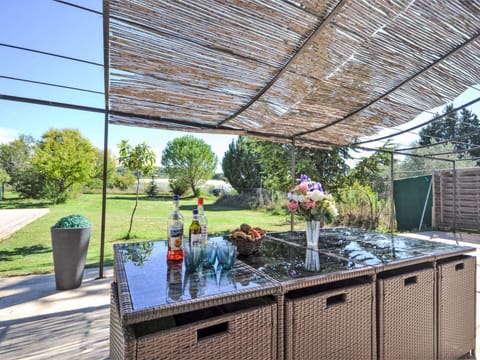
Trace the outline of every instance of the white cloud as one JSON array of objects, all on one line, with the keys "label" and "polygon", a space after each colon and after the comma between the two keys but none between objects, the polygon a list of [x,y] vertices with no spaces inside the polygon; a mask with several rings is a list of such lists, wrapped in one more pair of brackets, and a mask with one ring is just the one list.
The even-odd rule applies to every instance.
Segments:
[{"label": "white cloud", "polygon": [[0,144],[4,143],[8,143],[16,139],[16,137],[17,139],[19,134],[17,130],[6,128],[0,128]]}]

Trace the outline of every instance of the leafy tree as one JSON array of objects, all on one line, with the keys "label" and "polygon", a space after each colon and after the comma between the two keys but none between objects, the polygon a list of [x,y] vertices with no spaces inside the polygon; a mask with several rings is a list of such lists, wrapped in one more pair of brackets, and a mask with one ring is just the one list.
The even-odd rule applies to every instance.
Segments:
[{"label": "leafy tree", "polygon": [[[422,157],[432,153],[432,149],[436,153],[445,153],[447,154],[436,157],[451,160],[457,160],[459,159],[455,153],[452,153],[454,146],[452,143],[439,144],[433,148],[422,148],[412,150],[411,153],[420,156],[408,156],[401,162],[399,164],[395,172],[402,177],[427,175],[432,174],[433,170],[446,169],[452,169],[452,163],[449,161],[445,161],[437,159],[433,159]],[[464,160],[458,163],[462,167],[471,167],[475,166],[475,161]]]},{"label": "leafy tree", "polygon": [[[477,115],[466,109],[452,113],[437,121],[432,122],[421,130],[419,134],[420,138],[419,145],[427,145],[442,141],[451,139],[454,144],[453,150],[458,151],[465,150],[465,153],[459,153],[459,157],[463,157],[467,153],[474,157],[480,157],[480,123]],[[443,113],[445,114],[453,110],[453,104],[448,104],[444,109]],[[478,160],[476,165],[480,165],[480,160]],[[440,115],[435,114],[434,118]],[[432,147],[432,149],[437,149],[437,147]]]},{"label": "leafy tree", "polygon": [[[311,178],[321,182],[325,189],[334,194],[338,188],[345,185],[349,168],[344,159],[349,157],[347,148],[337,148],[335,147],[330,150],[326,150],[314,148],[296,147],[296,164],[294,177],[298,178],[301,173],[307,174]],[[291,162],[292,146],[258,139],[250,139],[250,145],[258,157],[262,174],[264,187],[271,190],[275,190],[287,192],[291,186]]]},{"label": "leafy tree", "polygon": [[[91,178],[87,185],[88,187],[93,189],[97,188],[101,188],[103,184],[103,175],[104,151],[99,149],[96,153],[96,156],[92,172],[90,176]],[[107,155],[107,169],[106,178],[107,186],[111,188],[114,184],[116,177],[116,159],[108,150]]]},{"label": "leafy tree", "polygon": [[14,187],[16,192],[18,192],[22,198],[28,198],[37,199],[48,198],[51,196],[48,194],[55,194],[55,188],[47,180],[46,176],[34,165],[30,164],[28,167],[21,170],[17,173],[16,179]]},{"label": "leafy tree", "polygon": [[239,136],[237,140],[233,140],[229,146],[228,150],[225,152],[222,164],[223,173],[235,190],[239,193],[243,193],[259,187],[261,186],[261,167],[259,161],[258,162],[259,156],[257,152],[256,154],[250,146],[247,138]]},{"label": "leafy tree", "polygon": [[175,139],[167,144],[162,154],[162,163],[169,178],[179,182],[185,182],[192,190],[194,196],[198,196],[198,191],[197,187],[202,180],[207,180],[211,178],[215,172],[217,164],[217,158],[209,146],[205,142],[190,135],[186,135]]},{"label": "leafy tree", "polygon": [[35,149],[32,159],[32,163],[39,172],[45,177],[46,183],[47,197],[57,203],[65,202],[68,196],[80,186],[85,184],[90,178],[95,161],[97,151],[87,139],[83,138],[79,130],[73,129],[50,129],[45,133]]},{"label": "leafy tree", "polygon": [[10,182],[10,177],[6,171],[4,169],[0,168],[0,187],[1,185],[0,194],[0,200],[4,200],[5,182],[6,184],[9,180]]},{"label": "leafy tree", "polygon": [[32,168],[31,160],[35,143],[34,139],[30,136],[20,135],[19,138],[14,140],[7,144],[0,144],[0,167],[4,169],[10,177],[9,183],[14,187],[21,180],[23,175]]},{"label": "leafy tree", "polygon": [[131,230],[133,225],[133,220],[138,204],[139,191],[140,181],[143,176],[149,174],[153,171],[156,158],[155,154],[148,146],[145,142],[137,145],[133,147],[129,145],[127,140],[122,140],[119,146],[119,155],[120,153],[119,161],[121,165],[135,174],[137,182],[135,205],[131,215],[129,229],[126,236],[126,240],[130,239]]},{"label": "leafy tree", "polygon": [[297,148],[297,163],[296,168],[297,176],[302,173],[307,174],[310,178],[321,182],[325,190],[336,195],[338,189],[344,186],[348,181],[348,174],[350,169],[345,160],[349,158],[348,149],[340,147],[334,147],[330,150],[326,150],[310,148]]},{"label": "leafy tree", "polygon": [[291,152],[292,146],[254,138],[247,138],[247,143],[245,146],[249,147],[257,159],[258,165],[261,170],[262,183],[262,187],[271,190],[286,192],[289,190],[291,183]]},{"label": "leafy tree", "polygon": [[[388,197],[390,169],[390,154],[383,151],[377,151],[367,157],[365,157],[357,163],[350,173],[348,183],[352,184],[356,182],[360,184],[369,184],[372,188],[373,191],[381,195],[383,194],[383,197]],[[382,147],[382,150],[388,150],[388,144],[387,147]]]},{"label": "leafy tree", "polygon": [[123,191],[127,190],[129,187],[136,183],[136,178],[134,174],[131,173],[133,172],[127,171],[119,171],[117,170],[114,175],[112,185],[111,183],[110,188],[117,188]]},{"label": "leafy tree", "polygon": [[[419,134],[420,138],[419,145],[427,145],[441,140],[453,138],[455,135],[455,130],[457,119],[457,113],[453,113],[446,116],[439,120],[433,122],[428,125],[420,130]],[[448,104],[445,108],[443,112],[445,114],[449,112],[453,109],[453,104]],[[437,117],[441,114],[436,113],[433,118]]]}]

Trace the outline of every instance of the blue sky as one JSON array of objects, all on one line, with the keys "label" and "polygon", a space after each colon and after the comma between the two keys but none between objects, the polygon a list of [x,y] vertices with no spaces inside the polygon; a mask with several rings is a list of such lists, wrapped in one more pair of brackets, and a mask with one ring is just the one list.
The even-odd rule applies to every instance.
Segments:
[{"label": "blue sky", "polygon": [[[103,63],[103,28],[101,15],[85,11],[50,0],[0,0],[0,43],[39,50],[87,60],[96,63]],[[37,140],[48,128],[76,128],[97,147],[103,148],[104,115],[100,114],[15,102],[0,100],[0,143],[13,140],[20,134],[32,135]],[[91,65],[0,46],[0,75],[81,88],[103,92],[103,67]],[[86,93],[76,91],[26,83],[0,78],[0,93],[5,94],[103,108],[104,99],[103,95]],[[116,146],[123,139],[127,139],[133,145],[144,141],[156,152],[159,163],[161,153],[167,142],[188,133],[146,128],[109,125],[109,148],[116,152]],[[218,156],[220,163],[224,153],[235,136],[192,133],[192,135],[204,140]],[[70,0],[68,1],[98,11],[102,10],[102,0]],[[478,90],[472,89],[466,91],[454,104],[459,105],[480,96],[480,86],[477,85]],[[415,136],[410,133],[394,139],[399,143],[407,144],[415,140]],[[428,113],[415,118],[413,124],[428,120],[432,115]],[[469,108],[480,115],[480,102]],[[370,147],[382,145],[372,143]],[[390,133],[386,131],[377,136]]]},{"label": "blue sky", "polygon": [[[101,15],[88,12],[50,0],[0,0],[0,43],[43,51],[86,60],[97,63],[103,63],[103,28]],[[104,127],[104,115],[95,113],[0,100],[0,143],[11,141],[21,134],[30,135],[37,139],[50,128],[76,128],[97,147],[103,149]],[[85,64],[35,53],[0,46],[0,76],[5,76],[57,84],[103,92],[103,67]],[[0,93],[9,95],[33,98],[103,108],[104,99],[103,95],[27,83],[0,78]],[[167,142],[188,133],[146,128],[109,125],[109,148],[116,152],[116,146],[123,139],[128,139],[132,145],[145,141],[157,154],[157,162]],[[191,133],[194,136],[203,139],[217,155],[220,162],[230,143],[236,136]],[[102,0],[70,0],[68,1],[98,11],[102,10]]]}]

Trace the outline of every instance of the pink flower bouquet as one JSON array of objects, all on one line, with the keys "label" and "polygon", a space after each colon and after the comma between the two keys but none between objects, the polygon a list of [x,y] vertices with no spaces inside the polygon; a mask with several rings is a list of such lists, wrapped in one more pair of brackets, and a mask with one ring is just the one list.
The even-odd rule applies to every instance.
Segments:
[{"label": "pink flower bouquet", "polygon": [[332,222],[338,214],[334,200],[332,195],[324,191],[321,184],[313,181],[305,175],[303,174],[300,179],[300,183],[293,188],[288,194],[289,203],[288,207],[290,211],[304,217],[306,221],[321,220],[322,216]]}]

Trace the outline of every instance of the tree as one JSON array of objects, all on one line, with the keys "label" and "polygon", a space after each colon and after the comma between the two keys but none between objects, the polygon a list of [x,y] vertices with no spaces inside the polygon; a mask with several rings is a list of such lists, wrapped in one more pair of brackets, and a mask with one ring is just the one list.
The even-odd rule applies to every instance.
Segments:
[{"label": "tree", "polygon": [[[102,188],[103,180],[103,176],[104,150],[98,150],[96,154],[95,163],[92,170],[91,177],[87,185],[90,188],[94,189],[98,189]],[[116,167],[116,158],[111,155],[109,150],[107,153],[107,165],[106,182],[108,187],[113,187],[117,178]]]},{"label": "tree", "polygon": [[6,171],[4,169],[0,168],[0,200],[3,200],[4,198],[5,182],[6,184],[9,180],[10,182],[10,177]]},{"label": "tree", "polygon": [[[414,149],[411,153],[420,156],[408,156],[400,163],[396,172],[400,174],[403,177],[413,176],[432,175],[433,170],[446,169],[452,169],[452,162],[438,159],[432,159],[422,156],[427,156],[431,153],[433,148],[420,148]],[[434,147],[436,153],[446,153],[445,155],[437,156],[437,158],[440,158],[452,160],[459,160],[455,153],[452,153],[454,146],[452,143],[444,143],[446,144],[441,144]],[[458,163],[462,167],[475,167],[475,161],[464,160]]]},{"label": "tree", "polygon": [[149,174],[153,171],[156,158],[155,154],[148,146],[145,142],[137,145],[133,147],[129,145],[127,140],[122,140],[119,146],[119,153],[120,155],[119,160],[120,164],[134,173],[137,181],[135,204],[131,215],[129,228],[126,236],[126,240],[130,239],[131,230],[133,225],[134,214],[135,214],[138,204],[139,191],[140,181],[143,176]]},{"label": "tree", "polygon": [[349,157],[347,148],[340,148],[334,147],[330,150],[326,150],[314,148],[299,147],[295,148],[296,156],[295,174],[291,174],[291,166],[292,146],[253,138],[249,140],[249,145],[257,155],[260,166],[262,172],[263,186],[268,189],[286,192],[290,189],[292,177],[297,178],[302,173],[313,179],[320,181],[325,189],[330,192],[335,193],[338,188],[344,186],[348,174],[349,168],[344,159]]},{"label": "tree", "polygon": [[[24,180],[23,176],[28,173],[32,174],[32,167],[31,160],[35,145],[35,140],[30,136],[20,135],[19,138],[14,140],[7,144],[0,144],[0,167],[4,169],[11,179],[7,181],[18,191],[17,186],[19,182]],[[31,180],[38,182],[36,178]],[[23,196],[27,198],[32,196]]]},{"label": "tree", "polygon": [[[420,136],[419,145],[427,145],[446,140],[451,140],[454,144],[453,151],[466,151],[458,154],[461,159],[467,153],[472,157],[480,157],[480,123],[477,115],[466,109],[459,111],[452,113],[437,121],[432,122],[420,131]],[[448,104],[444,109],[443,113],[445,114],[453,110],[453,104]],[[437,147],[431,147],[436,152]],[[480,167],[480,159],[477,163]],[[440,115],[435,114],[434,118]]]},{"label": "tree", "polygon": [[239,193],[243,193],[260,187],[262,179],[261,176],[261,168],[258,160],[259,156],[249,147],[249,143],[247,138],[240,136],[237,140],[233,140],[229,146],[229,149],[225,152],[222,164],[223,173],[235,190]]},{"label": "tree", "polygon": [[197,187],[202,180],[207,180],[211,178],[215,172],[217,164],[217,158],[209,146],[205,142],[190,135],[186,135],[175,139],[167,143],[166,147],[162,153],[162,164],[170,180],[185,182],[192,190],[194,197],[198,195]]},{"label": "tree", "polygon": [[303,173],[306,174],[311,178],[321,182],[325,190],[336,195],[338,189],[344,187],[347,182],[348,184],[348,174],[350,169],[345,160],[349,158],[348,149],[341,147],[333,147],[329,150],[318,149],[314,148],[301,148],[297,148],[297,155],[296,176]]},{"label": "tree", "polygon": [[47,194],[47,198],[51,199],[56,204],[64,202],[73,192],[88,181],[94,165],[97,151],[87,139],[83,138],[79,130],[75,129],[50,129],[45,133],[35,149],[32,159],[32,163],[37,170],[45,177]]},{"label": "tree", "polygon": [[[389,153],[382,151],[377,151],[367,157],[362,158],[355,166],[349,175],[349,183],[353,184],[357,182],[364,185],[369,184],[374,192],[378,193],[382,199],[387,198],[389,195],[388,191],[390,184],[389,180],[390,172],[389,167],[391,158]],[[387,151],[389,147],[387,143],[387,146],[380,148]]]},{"label": "tree", "polygon": [[262,186],[268,190],[281,191],[286,193],[289,189],[291,184],[291,152],[292,146],[254,138],[248,138],[248,146],[258,159],[258,164],[261,170],[262,182]]}]

